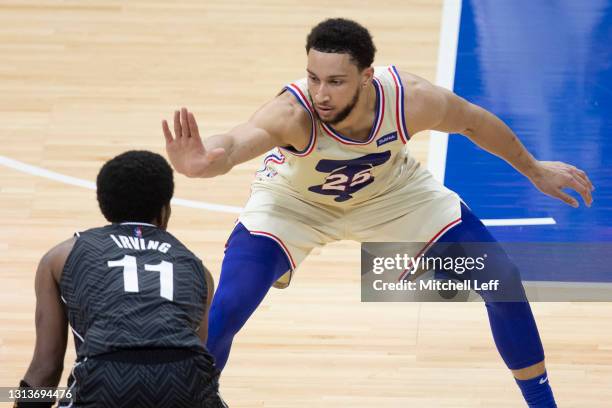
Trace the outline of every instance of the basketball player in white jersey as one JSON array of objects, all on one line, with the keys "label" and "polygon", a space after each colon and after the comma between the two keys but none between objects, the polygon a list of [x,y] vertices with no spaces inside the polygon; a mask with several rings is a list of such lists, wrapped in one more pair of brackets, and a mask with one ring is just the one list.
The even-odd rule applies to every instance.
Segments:
[{"label": "basketball player in white jersey", "polygon": [[[589,207],[592,201],[592,183],[583,171],[565,163],[537,161],[525,148],[514,133],[496,116],[448,91],[394,66],[372,68],[375,48],[368,30],[351,20],[329,19],[315,26],[307,38],[307,77],[286,86],[280,94],[260,108],[248,121],[223,134],[212,136],[202,142],[194,115],[185,109],[174,113],[174,136],[165,120],[162,124],[168,155],[177,171],[190,177],[213,177],[227,173],[234,166],[268,152],[252,186],[252,194],[228,242],[219,285],[210,314],[208,347],[221,370],[226,362],[233,338],[272,286],[286,287],[297,267],[312,249],[336,240],[433,242],[439,240],[458,242],[495,242],[486,228],[456,194],[438,182],[409,155],[405,145],[414,134],[428,129],[462,134],[484,149],[507,161],[544,193],[577,207],[579,202],[561,190],[568,188],[577,191]],[[543,349],[527,298],[517,302],[499,302],[490,292],[479,292],[485,301],[496,345],[530,407],[556,407],[545,369]],[[496,276],[514,284],[523,295],[519,272],[502,250],[490,261]]]}]

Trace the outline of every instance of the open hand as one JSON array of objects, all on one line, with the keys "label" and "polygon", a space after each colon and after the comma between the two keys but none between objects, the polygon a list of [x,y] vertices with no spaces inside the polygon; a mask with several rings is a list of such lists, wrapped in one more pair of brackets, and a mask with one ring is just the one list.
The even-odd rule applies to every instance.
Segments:
[{"label": "open hand", "polygon": [[206,149],[199,134],[198,126],[194,115],[185,108],[181,108],[181,110],[174,112],[174,138],[166,120],[162,120],[162,127],[166,143],[166,149],[169,159],[176,171],[189,177],[206,177],[210,171],[219,164],[219,162],[227,159],[225,149],[221,148],[215,148],[210,150]]},{"label": "open hand", "polygon": [[591,192],[594,190],[594,186],[585,172],[571,165],[561,162],[557,162],[539,161],[535,174],[530,179],[539,190],[548,195],[559,199],[575,208],[579,207],[578,201],[568,194],[562,191],[566,187],[574,190],[579,193],[587,206],[590,207],[593,200]]}]

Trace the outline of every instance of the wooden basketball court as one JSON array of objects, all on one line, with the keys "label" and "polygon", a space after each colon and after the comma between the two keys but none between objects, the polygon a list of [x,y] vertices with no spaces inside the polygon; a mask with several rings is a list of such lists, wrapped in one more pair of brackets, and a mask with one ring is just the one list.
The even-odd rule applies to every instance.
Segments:
[{"label": "wooden basketball court", "polygon": [[[312,25],[329,16],[342,16],[357,20],[370,29],[378,49],[376,65],[395,64],[435,82],[442,0],[304,2],[273,0],[209,2],[197,1],[57,1],[0,1],[0,156],[5,159],[0,171],[0,387],[16,386],[31,360],[34,342],[34,274],[38,262],[47,249],[80,230],[103,224],[93,189],[72,179],[61,179],[58,174],[93,183],[102,162],[127,149],[148,149],[164,154],[161,119],[170,119],[174,109],[184,105],[194,111],[205,136],[221,132],[244,120],[288,82],[305,75],[305,37]],[[288,290],[273,289],[236,339],[221,384],[221,392],[231,407],[524,407],[518,388],[495,350],[483,304],[360,303],[359,244],[343,241],[315,252],[301,265]],[[561,407],[610,407],[612,396],[612,305],[604,303],[541,303],[532,305],[546,350],[551,383]],[[234,225],[236,213],[174,205],[169,230],[197,253],[218,279],[225,240]],[[253,160],[214,180],[192,180],[176,174],[176,198],[239,207],[247,201],[250,181],[260,161]],[[411,151],[421,161],[427,160],[428,134],[414,136]],[[73,345],[68,345],[62,387],[74,360]]]}]

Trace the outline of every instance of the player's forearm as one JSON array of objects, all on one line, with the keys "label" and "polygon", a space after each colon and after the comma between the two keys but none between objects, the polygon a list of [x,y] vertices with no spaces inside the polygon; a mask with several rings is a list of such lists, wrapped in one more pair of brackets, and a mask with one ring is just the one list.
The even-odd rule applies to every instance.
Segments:
[{"label": "player's forearm", "polygon": [[24,380],[32,387],[56,387],[59,383],[63,369],[63,366],[45,366],[39,365],[33,362],[28,369],[24,376]]},{"label": "player's forearm", "polygon": [[516,135],[503,121],[493,114],[481,108],[478,107],[477,118],[472,128],[468,129],[462,133],[473,142],[485,150],[503,159],[513,166],[515,169],[527,177],[532,178],[536,174],[538,162],[524,146]]},{"label": "player's forearm", "polygon": [[234,165],[227,156],[218,159],[213,162],[207,166],[204,170],[198,172],[194,172],[186,174],[188,177],[199,178],[210,178],[225,174],[231,170]]},{"label": "player's forearm", "polygon": [[232,160],[232,155],[234,148],[234,144],[233,137],[228,134],[220,134],[211,136],[204,140],[204,145],[207,151],[211,151],[217,148],[223,148],[226,154],[208,165],[202,172],[191,172],[186,176],[190,177],[209,178],[224,174],[228,172],[233,168],[234,164]]},{"label": "player's forearm", "polygon": [[277,141],[272,138],[268,137],[266,133],[256,129],[249,129],[246,125],[242,125],[226,134],[211,136],[204,142],[206,150],[210,151],[216,148],[223,148],[225,151],[225,155],[214,161],[201,172],[190,177],[212,177],[224,174],[228,172],[236,165],[246,162],[255,158],[270,150],[277,145]]}]

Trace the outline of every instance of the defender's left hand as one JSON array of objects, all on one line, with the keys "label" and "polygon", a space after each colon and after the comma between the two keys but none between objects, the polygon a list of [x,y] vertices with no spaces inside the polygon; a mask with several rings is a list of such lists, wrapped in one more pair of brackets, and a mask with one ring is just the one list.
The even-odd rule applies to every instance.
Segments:
[{"label": "defender's left hand", "polygon": [[539,190],[548,195],[559,199],[575,208],[579,207],[578,201],[566,193],[562,191],[566,187],[574,190],[579,193],[587,206],[590,207],[592,202],[592,192],[595,188],[585,172],[571,165],[561,162],[557,162],[539,161],[533,176],[529,177],[532,182]]}]

